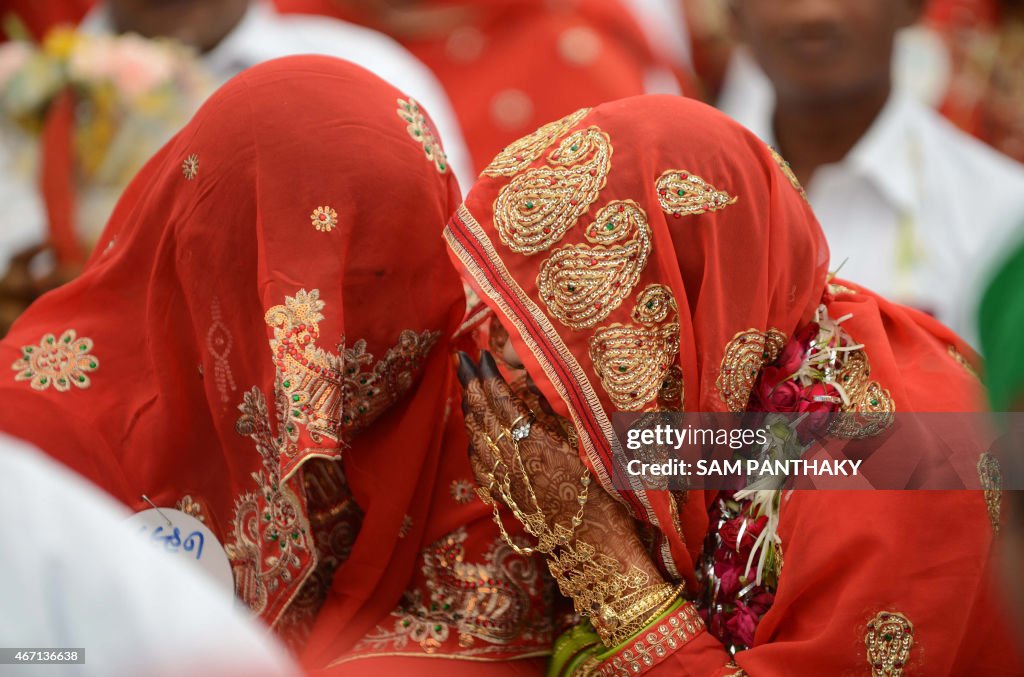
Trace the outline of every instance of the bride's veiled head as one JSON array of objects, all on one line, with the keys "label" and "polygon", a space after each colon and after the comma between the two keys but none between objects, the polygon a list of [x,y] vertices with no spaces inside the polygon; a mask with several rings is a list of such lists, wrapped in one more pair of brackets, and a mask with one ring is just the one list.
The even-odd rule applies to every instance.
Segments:
[{"label": "bride's veiled head", "polygon": [[[183,129],[140,172],[119,203],[83,276],[39,300],[23,315],[0,346],[4,363],[18,365],[0,389],[0,428],[30,441],[141,510],[143,493],[158,505],[171,506],[188,495],[228,547],[240,596],[268,622],[275,623],[315,563],[298,469],[311,458],[340,460],[348,444],[370,474],[350,479],[354,491],[370,491],[377,462],[390,464],[398,451],[413,474],[404,488],[398,478],[366,518],[378,535],[395,540],[415,487],[417,467],[430,457],[448,390],[447,342],[465,306],[461,283],[445,261],[441,231],[460,194],[428,118],[411,99],[367,71],[346,62],[322,57],[295,57],[253,67],[221,88]],[[403,417],[405,432],[422,444],[412,445],[383,422],[366,431],[384,413]],[[77,445],[72,436],[87,433],[99,439]]]},{"label": "bride's veiled head", "polygon": [[[579,433],[580,449],[605,488],[633,486],[626,477],[620,483],[612,454],[617,444],[610,417],[614,412],[655,410],[722,411],[745,409],[756,374],[797,328],[811,319],[825,289],[828,255],[824,237],[794,177],[780,157],[750,133],[710,107],[680,97],[650,96],[621,100],[569,115],[506,147],[484,171],[445,232],[456,263],[508,331],[514,349],[555,412],[571,419]],[[618,492],[636,515],[654,524],[669,525],[672,511],[664,502],[647,500],[640,485],[630,492]],[[681,562],[684,538],[663,553],[662,563]]]}]

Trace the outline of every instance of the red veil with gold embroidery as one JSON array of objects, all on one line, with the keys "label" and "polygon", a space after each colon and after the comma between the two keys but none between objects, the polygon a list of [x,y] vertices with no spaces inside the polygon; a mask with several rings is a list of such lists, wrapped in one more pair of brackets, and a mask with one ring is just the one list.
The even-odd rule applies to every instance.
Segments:
[{"label": "red veil with gold embroidery", "polygon": [[[695,573],[708,530],[713,493],[646,491],[610,459],[616,439],[609,420],[614,411],[680,410],[709,412],[745,410],[758,375],[787,340],[812,321],[822,303],[833,318],[853,314],[842,326],[862,347],[847,412],[972,411],[983,407],[979,383],[960,363],[970,351],[953,333],[924,315],[890,303],[850,283],[827,284],[828,246],[795,178],[778,155],[745,130],[703,104],[672,97],[642,97],[619,101],[568,116],[507,147],[486,169],[445,232],[456,263],[508,330],[515,348],[548,400],[577,426],[581,454],[606,490],[619,497],[638,520],[655,528],[651,555],[669,578],[686,580],[692,597],[700,590]],[[674,636],[667,625],[639,638],[603,665],[601,675],[657,669],[673,675],[752,674],[863,674],[880,669],[868,646],[889,646],[875,626],[879,618],[909,618],[915,639],[905,666],[909,675],[1015,670],[1012,643],[995,641],[1002,628],[989,598],[987,565],[992,534],[982,492],[853,492],[797,491],[782,501],[778,531],[785,556],[773,604],[759,623],[750,648],[731,658],[718,641],[695,626]]]},{"label": "red veil with gold embroidery", "polygon": [[[429,121],[416,103],[368,72],[339,60],[304,56],[272,62],[247,71],[220,90],[184,129],[149,162],[127,190],[83,276],[32,305],[0,346],[8,374],[0,391],[0,429],[26,439],[139,510],[147,507],[142,494],[160,506],[178,506],[204,520],[228,549],[240,597],[290,640],[304,637],[331,580],[330,558],[345,583],[343,596],[332,600],[335,618],[353,633],[395,607],[415,566],[439,464],[451,383],[449,342],[466,305],[458,276],[445,264],[441,231],[460,195]],[[344,557],[323,544],[333,536],[343,539]]]}]

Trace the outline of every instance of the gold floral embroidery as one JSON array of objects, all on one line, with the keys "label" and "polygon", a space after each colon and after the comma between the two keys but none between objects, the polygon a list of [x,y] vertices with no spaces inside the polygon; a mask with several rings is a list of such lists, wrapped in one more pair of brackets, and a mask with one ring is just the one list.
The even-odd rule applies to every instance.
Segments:
[{"label": "gold floral embroidery", "polygon": [[773,147],[769,145],[769,150],[773,158],[778,165],[783,174],[792,186],[806,202],[807,199],[806,191],[793,171],[789,162],[785,160],[781,154]]},{"label": "gold floral embroidery", "polygon": [[368,425],[406,393],[415,383],[427,355],[440,336],[439,331],[425,331],[418,334],[411,330],[405,330],[400,333],[397,344],[388,350],[382,359],[375,361],[372,355],[367,353],[365,340],[360,340],[342,351],[342,362],[344,366],[344,412],[341,418],[342,429],[348,435]]},{"label": "gold floral embroidery", "polygon": [[465,504],[471,502],[474,496],[473,485],[471,481],[464,479],[452,480],[450,487],[450,492],[453,500],[460,504]]},{"label": "gold floral embroidery", "polygon": [[542,600],[545,583],[536,560],[515,554],[502,540],[495,539],[480,561],[467,561],[465,546],[467,535],[465,527],[459,529],[429,546],[422,554],[421,572],[426,584],[412,586],[399,605],[391,614],[392,626],[379,625],[356,645],[354,658],[365,652],[375,653],[399,651],[434,654],[450,647],[461,656],[483,657],[491,654],[508,652],[513,645],[536,643],[550,645],[552,628]]},{"label": "gold floral embroidery", "polygon": [[518,173],[542,155],[546,149],[583,119],[591,109],[583,108],[561,119],[544,125],[530,134],[521,138],[502,149],[481,174],[494,177],[501,176],[511,176]]},{"label": "gold floral embroidery", "polygon": [[868,623],[865,639],[867,650],[867,659],[872,672],[872,677],[900,677],[907,663],[913,643],[913,625],[902,613],[882,611]]},{"label": "gold floral embroidery", "polygon": [[342,413],[342,358],[316,346],[320,335],[319,322],[325,318],[321,312],[325,305],[319,298],[319,290],[301,290],[293,297],[286,297],[285,304],[271,307],[265,315],[265,322],[274,329],[270,343],[275,364],[280,375],[280,387],[286,405],[283,412],[283,428],[289,442],[288,452],[292,457],[298,450],[294,443],[298,440],[300,428],[306,429],[314,442],[320,443],[324,436],[336,441],[340,439],[338,428]]},{"label": "gold floral embroidery", "polygon": [[278,434],[273,431],[265,397],[259,389],[255,387],[244,395],[244,401],[239,407],[242,414],[236,424],[237,433],[250,437],[255,443],[262,460],[262,469],[252,475],[259,490],[244,494],[236,500],[232,538],[225,548],[234,568],[237,594],[257,615],[267,609],[270,594],[293,583],[300,575],[304,560],[310,558],[309,526],[302,501],[286,482],[281,482],[280,469],[280,452],[289,442],[287,436],[280,433],[290,423],[289,408],[282,389],[277,388]]},{"label": "gold floral embroidery", "polygon": [[862,350],[857,350],[848,355],[845,365],[835,376],[835,380],[846,392],[849,402],[841,407],[842,416],[837,417],[830,428],[830,432],[837,437],[852,439],[860,439],[876,435],[887,429],[893,423],[896,406],[891,394],[876,381],[870,380],[871,370],[867,354]]},{"label": "gold floral embroidery", "polygon": [[311,222],[315,229],[322,232],[330,232],[337,226],[338,220],[338,215],[336,211],[329,206],[318,206],[310,215]]},{"label": "gold floral embroidery", "polygon": [[969,374],[977,379],[980,379],[979,373],[961,352],[954,345],[948,345],[947,350],[950,357],[964,368]]},{"label": "gold floral embroidery", "polygon": [[399,538],[405,538],[410,534],[414,526],[413,518],[407,514],[404,515],[398,532]]},{"label": "gold floral embroidery", "polygon": [[193,153],[188,156],[182,163],[182,171],[185,178],[190,181],[192,180],[197,176],[199,167],[199,159],[198,155]]},{"label": "gold floral embroidery", "polygon": [[203,513],[201,504],[194,500],[191,495],[185,495],[175,504],[175,508],[193,517],[201,522],[205,522],[205,517]]},{"label": "gold floral embroidery", "polygon": [[854,290],[841,284],[835,283],[829,283],[827,286],[828,293],[834,297],[852,295],[859,293]]},{"label": "gold floral embroidery", "polygon": [[746,410],[752,388],[763,366],[772,363],[778,356],[786,342],[786,335],[779,330],[771,328],[765,332],[753,328],[740,332],[726,345],[716,385],[722,400],[731,412],[741,412]]},{"label": "gold floral embroidery", "polygon": [[703,214],[709,211],[718,211],[737,202],[738,198],[731,196],[727,192],[719,190],[700,177],[683,170],[668,170],[661,175],[656,183],[659,203],[665,212],[676,217]]},{"label": "gold floral embroidery", "polygon": [[984,491],[984,496],[991,525],[994,532],[998,534],[1000,527],[1001,501],[1001,493],[1002,481],[1001,470],[998,460],[989,451],[980,455],[977,467],[981,487]]},{"label": "gold floral embroidery", "polygon": [[612,147],[608,135],[595,126],[574,132],[562,140],[557,148],[548,155],[549,167],[534,168],[516,176],[502,188],[494,204],[494,223],[500,238],[514,252],[529,255],[546,250],[559,241],[587,210],[597,198],[606,181],[611,164]]},{"label": "gold floral embroidery", "polygon": [[231,369],[229,359],[232,347],[232,338],[223,320],[222,311],[219,299],[214,298],[211,308],[212,323],[207,333],[206,346],[214,362],[214,379],[223,405],[231,401],[231,395],[237,388]]},{"label": "gold floral embroidery", "polygon": [[407,131],[411,137],[422,145],[427,158],[433,162],[438,172],[446,174],[448,167],[448,161],[441,145],[431,129],[429,124],[419,105],[414,99],[410,98],[407,102],[398,98],[397,115],[407,123]]},{"label": "gold floral embroidery", "polygon": [[592,672],[586,673],[597,677],[630,677],[647,671],[663,661],[705,630],[705,625],[693,604],[687,603],[659,623],[634,639],[625,647],[599,665]]},{"label": "gold floral embroidery", "polygon": [[[540,296],[545,302],[550,313],[567,326],[577,330],[590,327],[605,319],[632,291],[651,253],[650,230],[645,212],[633,201],[617,201],[611,203],[599,212],[594,223],[588,227],[585,234],[588,241],[599,246],[571,245],[557,250],[542,263],[537,280]],[[621,242],[630,238],[620,245],[607,247],[603,245]]]},{"label": "gold floral embroidery", "polygon": [[12,369],[16,371],[15,381],[29,381],[32,388],[41,391],[51,387],[60,392],[68,392],[72,385],[84,389],[92,384],[87,374],[99,368],[99,360],[89,353],[93,347],[93,341],[87,337],[78,338],[74,329],[68,329],[58,338],[51,334],[44,335],[38,346],[32,345],[22,347],[22,357],[12,364]]},{"label": "gold floral embroidery", "polygon": [[648,315],[647,304],[671,309],[672,321],[660,324],[644,321],[645,326],[615,324],[599,328],[591,339],[589,352],[596,373],[614,405],[622,411],[640,411],[656,399],[664,386],[677,355],[679,347],[679,324],[675,320],[675,303],[670,290],[662,285],[651,285],[639,294],[638,303],[633,312],[634,319],[661,317],[667,319],[670,311]]}]

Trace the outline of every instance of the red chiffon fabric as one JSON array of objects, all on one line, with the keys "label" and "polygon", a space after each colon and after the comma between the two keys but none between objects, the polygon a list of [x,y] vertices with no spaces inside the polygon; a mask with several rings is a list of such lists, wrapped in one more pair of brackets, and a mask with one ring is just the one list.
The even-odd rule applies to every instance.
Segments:
[{"label": "red chiffon fabric", "polygon": [[[974,354],[950,331],[924,315],[892,304],[847,282],[827,283],[827,249],[820,229],[795,179],[778,157],[753,136],[709,107],[677,97],[641,97],[612,103],[568,117],[511,146],[486,169],[445,232],[456,264],[508,329],[515,348],[548,400],[578,427],[581,453],[603,485],[658,534],[651,553],[668,577],[687,581],[689,590],[699,591],[694,569],[708,529],[709,492],[673,496],[670,492],[643,490],[610,461],[617,441],[607,419],[617,410],[681,409],[697,412],[744,410],[749,393],[731,375],[725,359],[736,339],[777,331],[790,338],[823,303],[832,318],[853,314],[843,325],[870,360],[870,378],[888,393],[895,411],[979,411],[983,402],[978,381],[954,357]],[[902,612],[913,623],[915,642],[904,674],[950,674],[963,670],[1009,674],[1020,666],[991,595],[987,568],[993,535],[982,492],[874,492],[796,491],[783,500],[779,530],[784,558],[774,605],[759,624],[752,648],[731,658],[718,641],[703,631],[653,670],[675,675],[752,674],[869,674],[865,642],[868,623],[880,612]],[[759,348],[751,363],[757,368],[765,363]]]},{"label": "red chiffon fabric", "polygon": [[[447,0],[431,0],[409,4],[410,17],[401,25],[382,24],[380,20],[354,3],[325,0],[275,0],[281,11],[327,14],[366,25],[393,36],[433,71],[447,91],[461,124],[475,167],[484,167],[503,146],[545,122],[580,108],[646,92],[646,77],[656,67],[668,73],[663,61],[653,53],[639,27],[619,0],[584,0],[580,2],[549,2],[545,0],[490,0],[478,3]],[[690,87],[683,74],[677,74],[688,92]]]},{"label": "red chiffon fabric", "polygon": [[[362,528],[335,580],[345,581],[333,615],[353,634],[398,603],[421,549],[426,503],[434,491],[452,379],[449,342],[466,305],[457,274],[436,262],[443,256],[440,232],[460,193],[455,179],[431,158],[438,151],[429,119],[409,112],[405,95],[358,67],[333,59],[305,57],[276,61],[249,70],[218,91],[189,124],[148,163],[127,190],[83,276],[34,303],[0,345],[0,358],[14,367],[0,387],[0,429],[31,442],[137,509],[148,508],[144,495],[160,506],[183,506],[201,516],[228,549],[239,595],[269,624],[282,627],[318,562],[305,481],[310,464],[344,465],[349,488],[362,513]],[[403,529],[407,514],[417,522]]]}]

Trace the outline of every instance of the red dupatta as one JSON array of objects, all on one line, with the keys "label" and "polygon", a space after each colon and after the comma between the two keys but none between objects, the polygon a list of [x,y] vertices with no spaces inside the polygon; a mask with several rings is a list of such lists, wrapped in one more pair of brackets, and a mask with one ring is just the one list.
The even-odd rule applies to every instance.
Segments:
[{"label": "red dupatta", "polygon": [[[980,387],[964,356],[974,355],[959,338],[931,318],[888,302],[852,284],[827,279],[828,247],[796,180],[782,159],[747,131],[707,106],[680,98],[647,96],[624,100],[569,115],[508,146],[486,169],[445,231],[454,262],[508,330],[515,349],[553,407],[576,424],[582,456],[603,486],[655,531],[652,555],[669,578],[686,580],[692,597],[700,593],[694,569],[707,535],[712,492],[678,494],[645,490],[611,461],[617,440],[609,422],[615,411],[681,410],[706,412],[746,410],[761,368],[773,362],[784,344],[811,321],[819,305],[833,318],[853,315],[841,325],[859,345],[863,367],[843,382],[851,399],[843,411],[862,413],[980,411],[983,407]],[[762,617],[750,649],[731,658],[718,641],[692,623],[692,610],[644,635],[607,660],[599,674],[654,670],[674,675],[836,674],[874,669],[896,634],[913,632],[917,649],[891,653],[912,674],[1015,668],[1017,659],[993,606],[988,570],[993,521],[998,524],[998,499],[980,492],[796,492],[783,498],[778,532],[785,555],[772,608]],[[957,523],[955,542],[944,536]]]},{"label": "red dupatta", "polygon": [[[267,623],[280,626],[318,562],[305,479],[312,460],[345,465],[348,489],[360,507],[363,522],[341,576],[347,593],[340,617],[351,621],[365,607],[392,607],[401,595],[419,549],[418,529],[403,530],[405,516],[420,510],[440,454],[445,406],[452,384],[448,344],[466,303],[456,273],[436,263],[444,254],[439,234],[460,193],[430,123],[415,102],[363,69],[331,58],[303,57],[279,60],[251,69],[220,89],[181,132],[146,165],[124,194],[83,276],[39,300],[22,316],[0,346],[0,358],[12,368],[0,389],[0,429],[28,440],[139,510],[148,507],[143,494],[160,506],[178,506],[202,517],[226,547],[233,566],[237,592]],[[404,473],[392,472],[398,458]]]}]

